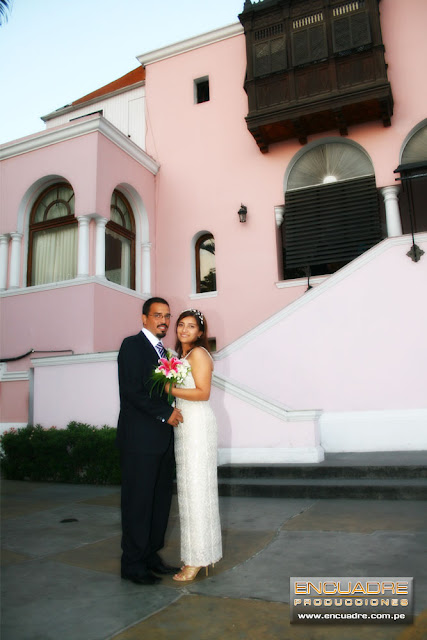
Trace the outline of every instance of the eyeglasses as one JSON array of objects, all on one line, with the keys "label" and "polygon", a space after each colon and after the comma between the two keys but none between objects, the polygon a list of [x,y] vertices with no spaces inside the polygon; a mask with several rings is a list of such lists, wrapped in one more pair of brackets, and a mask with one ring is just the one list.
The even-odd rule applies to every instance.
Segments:
[{"label": "eyeglasses", "polygon": [[156,319],[160,319],[162,318],[166,320],[170,320],[171,316],[172,317],[170,313],[165,314],[159,313],[156,313],[152,314],[148,314],[150,317],[150,315]]}]

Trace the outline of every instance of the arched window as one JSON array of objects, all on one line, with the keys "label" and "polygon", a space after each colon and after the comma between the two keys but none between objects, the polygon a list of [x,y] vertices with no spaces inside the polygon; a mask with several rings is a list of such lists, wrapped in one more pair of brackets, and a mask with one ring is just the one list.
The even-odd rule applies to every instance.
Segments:
[{"label": "arched window", "polygon": [[75,278],[77,271],[77,221],[74,215],[74,192],[70,185],[61,182],[50,187],[43,192],[36,202],[31,213],[29,231],[29,243],[27,281],[28,286],[37,285],[61,281]]},{"label": "arched window", "polygon": [[402,153],[401,163],[394,173],[400,173],[401,179],[400,207],[402,223],[402,229],[404,234],[427,231],[427,209],[425,204],[427,200],[427,121],[423,121],[416,129],[407,142]]},{"label": "arched window", "polygon": [[195,245],[196,282],[196,289],[197,293],[203,293],[216,291],[216,278],[215,255],[215,241],[213,235],[208,233],[199,237]]},{"label": "arched window", "polygon": [[110,219],[106,226],[105,259],[105,272],[106,278],[110,281],[128,288],[135,289],[135,231],[134,220],[131,208],[123,194],[115,190],[112,195],[110,208],[111,212]]},{"label": "arched window", "polygon": [[284,278],[288,279],[333,273],[380,241],[383,236],[380,217],[379,201],[372,162],[363,150],[346,142],[337,141],[317,144],[301,154],[291,169],[288,177],[282,233]]}]

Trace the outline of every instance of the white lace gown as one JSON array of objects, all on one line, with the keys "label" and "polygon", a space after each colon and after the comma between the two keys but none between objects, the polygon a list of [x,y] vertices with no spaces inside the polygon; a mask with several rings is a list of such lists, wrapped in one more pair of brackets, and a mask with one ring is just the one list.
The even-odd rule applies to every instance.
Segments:
[{"label": "white lace gown", "polygon": [[[182,412],[184,421],[174,430],[175,438],[175,452],[181,536],[181,559],[185,565],[196,566],[205,566],[219,561],[222,556],[222,545],[218,501],[217,472],[217,426],[215,416],[208,401],[192,401],[177,399],[176,404]],[[190,370],[183,384],[177,385],[181,388],[195,388],[194,380]]]}]

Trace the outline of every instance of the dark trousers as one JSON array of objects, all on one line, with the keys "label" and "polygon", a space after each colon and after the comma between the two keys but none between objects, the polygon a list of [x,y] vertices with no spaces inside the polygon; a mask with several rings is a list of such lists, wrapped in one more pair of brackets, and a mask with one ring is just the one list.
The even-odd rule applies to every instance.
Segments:
[{"label": "dark trousers", "polygon": [[132,452],[121,452],[122,485],[121,490],[122,542],[122,552],[121,569],[124,574],[144,574],[158,559],[157,553],[164,545],[164,538],[169,516],[171,502],[174,465],[173,440],[172,436],[168,448],[164,454],[144,454]]}]

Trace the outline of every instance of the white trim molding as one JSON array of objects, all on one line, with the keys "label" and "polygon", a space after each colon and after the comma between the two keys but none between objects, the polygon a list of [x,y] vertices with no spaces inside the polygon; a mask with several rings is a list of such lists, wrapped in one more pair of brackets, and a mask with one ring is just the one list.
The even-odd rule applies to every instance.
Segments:
[{"label": "white trim molding", "polygon": [[29,371],[7,371],[7,363],[0,363],[0,381],[2,382],[29,381]]},{"label": "white trim molding", "polygon": [[[244,346],[250,343],[256,337],[262,334],[295,312],[301,307],[309,303],[329,289],[346,279],[365,265],[374,260],[380,255],[392,248],[397,246],[408,247],[408,250],[412,245],[412,236],[408,235],[404,235],[385,239],[370,249],[341,269],[335,273],[327,277],[325,281],[312,289],[306,292],[299,298],[243,335],[215,354],[215,359],[220,360],[227,357]],[[427,232],[415,234],[415,242],[420,243],[427,242]]]},{"label": "white trim molding", "polygon": [[319,420],[321,445],[326,452],[357,452],[380,451],[418,451],[427,450],[427,407],[418,409],[386,410],[351,412],[324,412]]},{"label": "white trim molding", "polygon": [[244,31],[243,26],[239,23],[233,23],[233,24],[214,30],[205,33],[173,44],[168,46],[151,51],[137,56],[138,61],[143,66],[157,62],[205,46],[239,35],[243,35]]},{"label": "white trim molding", "polygon": [[110,352],[101,352],[95,353],[77,354],[65,356],[53,356],[42,358],[32,358],[31,361],[34,367],[71,365],[117,361],[118,351],[112,351]]},{"label": "white trim molding", "polygon": [[18,295],[26,295],[54,289],[71,287],[76,286],[83,286],[89,284],[98,284],[100,285],[139,299],[144,300],[148,298],[150,294],[139,293],[134,290],[112,282],[97,276],[90,276],[86,278],[76,279],[26,287],[10,290],[0,291],[0,298]]},{"label": "white trim molding", "polygon": [[299,463],[318,463],[324,461],[324,452],[321,446],[316,447],[296,448],[218,448],[218,465],[235,464],[276,464]]},{"label": "white trim molding", "polygon": [[88,116],[78,120],[56,128],[52,128],[29,137],[13,141],[0,146],[0,160],[2,160],[33,151],[85,135],[98,132],[103,135],[154,175],[158,173],[160,166],[157,162],[130,139],[101,115],[97,114]]},{"label": "white trim molding", "polygon": [[189,298],[193,300],[217,297],[218,293],[217,291],[209,291],[211,292],[195,293],[189,294]]},{"label": "white trim molding", "polygon": [[[281,289],[285,289],[294,287],[298,287],[307,286],[308,279],[308,277],[300,278],[289,280],[279,281],[275,283],[277,288]],[[329,275],[320,276],[310,277],[310,285],[316,285],[322,283],[330,277]]]},{"label": "white trim molding", "polygon": [[215,372],[213,375],[213,385],[222,390],[233,395],[243,401],[252,405],[261,410],[274,416],[275,417],[287,422],[297,422],[318,421],[322,413],[322,410],[294,410],[281,403],[267,397],[241,383],[236,382]]}]

